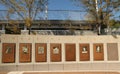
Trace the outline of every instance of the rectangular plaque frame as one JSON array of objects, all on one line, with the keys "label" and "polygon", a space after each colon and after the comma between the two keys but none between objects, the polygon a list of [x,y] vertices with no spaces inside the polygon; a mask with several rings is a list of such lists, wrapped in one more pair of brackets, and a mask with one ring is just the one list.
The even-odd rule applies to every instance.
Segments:
[{"label": "rectangular plaque frame", "polygon": [[35,46],[35,61],[38,62],[46,62],[47,60],[47,44],[45,43],[36,43]]},{"label": "rectangular plaque frame", "polygon": [[93,44],[93,47],[94,51],[93,49],[94,53],[94,61],[103,61],[104,59],[104,48],[102,43],[95,43],[97,44]]},{"label": "rectangular plaque frame", "polygon": [[79,57],[80,61],[89,61],[90,59],[90,49],[89,44],[85,43],[87,44],[79,44],[79,48],[80,52],[79,50],[80,55],[80,59]]},{"label": "rectangular plaque frame", "polygon": [[66,44],[65,45],[65,53],[66,61],[76,61],[76,46],[77,45],[68,43]]},{"label": "rectangular plaque frame", "polygon": [[50,46],[50,52],[51,62],[60,62],[61,60],[61,52],[62,52],[61,48],[61,44],[57,43],[51,43]]},{"label": "rectangular plaque frame", "polygon": [[32,44],[30,43],[20,43],[19,46],[19,61],[20,63],[24,63],[31,62],[31,52]]},{"label": "rectangular plaque frame", "polygon": [[15,63],[15,52],[16,44],[14,43],[3,43],[2,46],[3,47],[2,52],[2,63]]}]

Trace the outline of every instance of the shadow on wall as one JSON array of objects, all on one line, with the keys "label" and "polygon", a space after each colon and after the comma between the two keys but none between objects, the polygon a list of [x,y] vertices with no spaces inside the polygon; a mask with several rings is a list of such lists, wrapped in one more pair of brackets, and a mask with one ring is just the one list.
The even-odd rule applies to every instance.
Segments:
[{"label": "shadow on wall", "polygon": [[67,30],[42,30],[38,31],[32,31],[31,34],[36,35],[98,35],[94,32],[89,30],[77,30],[73,31]]}]

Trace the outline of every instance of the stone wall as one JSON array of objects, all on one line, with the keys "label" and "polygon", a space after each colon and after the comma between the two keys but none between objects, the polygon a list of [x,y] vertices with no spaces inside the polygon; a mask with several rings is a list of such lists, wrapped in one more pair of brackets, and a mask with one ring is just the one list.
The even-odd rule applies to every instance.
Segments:
[{"label": "stone wall", "polygon": [[[0,38],[1,38],[0,49],[0,71],[77,71],[75,72],[84,71],[120,71],[120,36],[115,37],[111,36],[60,36],[42,35],[2,35]],[[15,51],[11,51],[11,53],[15,52],[15,60],[12,60],[12,63],[8,62],[3,62],[3,59],[7,58],[10,54],[6,56],[5,52],[2,51],[7,50],[7,44],[9,47],[10,44],[15,44],[15,46],[13,45],[13,47]],[[40,55],[36,53],[36,49],[38,49],[38,48],[36,44],[37,42],[39,46],[39,42],[42,47],[45,45],[42,45],[41,44],[46,44],[45,47],[46,51],[43,52],[47,54],[44,54],[43,57],[47,59],[43,61],[36,61],[36,56],[40,56],[38,58],[43,54]],[[30,56],[27,58],[22,62],[20,60],[23,48],[22,46],[27,46],[30,54],[26,54],[21,58],[25,58],[26,56]],[[53,47],[54,48],[56,48],[56,47],[61,50],[57,51],[54,51]],[[97,46],[100,46],[101,51],[97,51]],[[87,48],[87,52],[83,52],[85,46],[86,50]],[[65,59],[69,58],[68,59],[68,60]],[[28,61],[25,60],[28,59]],[[70,52],[69,50],[70,48]],[[54,52],[53,54],[53,50]],[[41,51],[40,53],[42,53]],[[69,46],[66,46],[67,45]],[[74,58],[71,58],[72,57]],[[58,59],[59,58],[61,59]],[[85,58],[87,59],[84,59]],[[96,58],[98,59],[95,59]]]}]

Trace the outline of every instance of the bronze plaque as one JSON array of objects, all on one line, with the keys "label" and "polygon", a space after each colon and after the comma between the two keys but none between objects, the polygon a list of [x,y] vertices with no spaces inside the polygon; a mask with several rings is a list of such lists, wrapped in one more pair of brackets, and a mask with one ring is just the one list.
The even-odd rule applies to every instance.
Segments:
[{"label": "bronze plaque", "polygon": [[46,62],[47,60],[47,44],[45,43],[36,43],[35,46],[35,58],[36,62]]},{"label": "bronze plaque", "polygon": [[66,61],[76,61],[76,48],[75,44],[65,44],[65,51]]},{"label": "bronze plaque", "polygon": [[79,57],[80,61],[89,61],[90,59],[90,54],[89,50],[90,52],[89,44],[81,44],[79,45],[80,55],[80,59]]},{"label": "bronze plaque", "polygon": [[97,43],[99,44],[95,44],[93,45],[94,49],[94,60],[96,61],[100,61],[104,60],[104,51],[103,44],[101,43]]},{"label": "bronze plaque", "polygon": [[58,43],[54,44],[56,43],[51,43],[50,46],[50,50],[51,62],[57,62],[61,61],[61,44]]},{"label": "bronze plaque", "polygon": [[32,44],[30,43],[20,43],[19,48],[19,58],[20,56],[19,60],[21,63],[24,62],[22,63],[27,62],[31,62],[31,52]]},{"label": "bronze plaque", "polygon": [[15,61],[15,50],[16,46],[15,43],[3,43],[2,46],[3,47],[2,52],[2,63],[14,63]]},{"label": "bronze plaque", "polygon": [[118,44],[116,43],[108,43],[107,46],[107,50],[108,60],[111,61],[117,61],[119,59],[118,54]]}]

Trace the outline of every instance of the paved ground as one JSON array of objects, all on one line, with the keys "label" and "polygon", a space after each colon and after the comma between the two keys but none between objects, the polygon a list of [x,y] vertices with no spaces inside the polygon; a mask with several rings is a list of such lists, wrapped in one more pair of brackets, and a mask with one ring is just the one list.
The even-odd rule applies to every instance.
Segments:
[{"label": "paved ground", "polygon": [[26,72],[22,74],[120,74],[120,73],[116,72],[36,72],[32,73],[28,72]]},{"label": "paved ground", "polygon": [[119,72],[0,72],[0,74],[120,74]]},{"label": "paved ground", "polygon": [[7,74],[9,72],[0,72],[0,74]]}]

